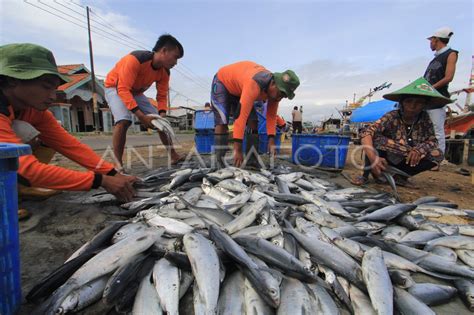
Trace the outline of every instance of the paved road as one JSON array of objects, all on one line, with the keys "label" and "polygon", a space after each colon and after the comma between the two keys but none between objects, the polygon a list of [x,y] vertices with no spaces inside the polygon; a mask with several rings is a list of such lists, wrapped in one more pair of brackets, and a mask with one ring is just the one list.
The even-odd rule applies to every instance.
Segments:
[{"label": "paved road", "polygon": [[[84,136],[78,137],[80,141],[88,145],[95,150],[106,150],[107,146],[112,145],[112,135],[101,135],[99,136]],[[136,147],[158,144],[162,144],[157,134],[150,135],[142,134],[128,134],[127,137],[127,145],[132,145]],[[194,142],[194,134],[177,134],[178,141],[181,143],[190,142]]]}]

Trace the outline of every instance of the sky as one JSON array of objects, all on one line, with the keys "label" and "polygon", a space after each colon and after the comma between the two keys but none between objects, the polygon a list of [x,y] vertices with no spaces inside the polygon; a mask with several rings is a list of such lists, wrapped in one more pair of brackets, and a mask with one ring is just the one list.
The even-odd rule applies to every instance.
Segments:
[{"label": "sky", "polygon": [[[371,100],[381,99],[383,94],[397,89],[422,76],[433,55],[427,39],[438,28],[449,25],[454,33],[449,45],[459,51],[456,73],[449,90],[458,90],[468,86],[474,52],[474,5],[472,0],[447,1],[395,0],[371,0],[353,1],[349,0],[289,1],[230,1],[226,0],[198,1],[176,1],[50,0],[0,0],[0,44],[19,42],[30,42],[42,45],[53,51],[58,64],[85,64],[90,70],[85,12],[85,5],[91,8],[93,46],[95,70],[98,75],[105,76],[119,59],[133,50],[151,50],[160,34],[170,33],[183,44],[185,52],[171,76],[171,94],[172,106],[201,106],[209,100],[211,79],[221,66],[244,60],[253,60],[275,73],[292,68],[300,78],[301,83],[293,100],[285,100],[280,103],[279,113],[289,120],[292,106],[304,106],[303,120],[316,123],[331,116],[338,117],[337,108],[341,108],[356,95],[356,99],[368,93],[370,89],[385,82],[392,82],[392,87],[376,94]],[[456,102],[463,107],[466,94],[461,94]],[[146,94],[153,98],[156,91],[151,87]]]}]

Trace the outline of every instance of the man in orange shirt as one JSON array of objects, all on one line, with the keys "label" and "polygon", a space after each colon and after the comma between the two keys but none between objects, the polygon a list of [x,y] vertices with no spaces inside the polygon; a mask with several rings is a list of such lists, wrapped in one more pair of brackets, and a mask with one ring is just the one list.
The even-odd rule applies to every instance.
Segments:
[{"label": "man in orange shirt", "polygon": [[106,190],[124,201],[129,201],[133,198],[134,192],[132,185],[138,178],[121,175],[115,170],[113,165],[103,160],[89,147],[79,141],[60,126],[51,112],[47,110],[56,98],[56,88],[67,80],[59,74],[57,68],[53,54],[45,48],[34,44],[8,44],[0,47],[0,142],[23,144],[22,135],[17,134],[12,126],[18,120],[25,124],[31,125],[31,130],[37,130],[36,135],[43,144],[85,167],[89,171],[85,172],[76,171],[40,162],[33,154],[19,157],[18,180],[22,185],[60,190],[88,190],[102,186]]},{"label": "man in orange shirt", "polygon": [[224,158],[228,144],[228,126],[230,115],[235,119],[233,132],[234,148],[234,165],[240,167],[243,161],[242,144],[246,127],[248,121],[253,122],[249,126],[252,131],[247,138],[247,148],[258,148],[258,141],[257,120],[254,105],[254,101],[268,101],[266,125],[269,142],[270,153],[275,154],[276,120],[278,105],[282,98],[294,99],[294,92],[299,85],[299,79],[293,71],[289,70],[282,73],[273,73],[262,66],[250,61],[244,61],[221,67],[213,79],[211,94],[211,105],[215,115],[215,150],[218,167],[225,167]]},{"label": "man in orange shirt", "polygon": [[[115,124],[113,134],[113,150],[118,163],[123,167],[122,157],[126,141],[126,134],[132,120],[132,113],[137,117],[145,128],[156,129],[151,122],[154,118],[148,114],[159,114],[162,118],[166,116],[167,103],[170,74],[170,69],[177,65],[177,60],[183,57],[184,53],[182,45],[171,35],[166,34],[159,37],[152,51],[134,51],[122,58],[107,75],[105,82],[105,96],[114,118]],[[182,159],[164,133],[159,132],[160,139],[170,153],[173,165]],[[154,107],[143,93],[154,83],[156,84],[158,109]]]}]

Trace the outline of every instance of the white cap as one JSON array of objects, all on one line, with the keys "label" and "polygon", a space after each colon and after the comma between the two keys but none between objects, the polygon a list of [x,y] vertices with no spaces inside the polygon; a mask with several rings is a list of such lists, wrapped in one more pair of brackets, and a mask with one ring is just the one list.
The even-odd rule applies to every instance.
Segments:
[{"label": "white cap", "polygon": [[433,37],[449,39],[453,34],[451,28],[447,27],[443,27],[438,29],[434,32],[434,34],[427,38],[430,39]]}]

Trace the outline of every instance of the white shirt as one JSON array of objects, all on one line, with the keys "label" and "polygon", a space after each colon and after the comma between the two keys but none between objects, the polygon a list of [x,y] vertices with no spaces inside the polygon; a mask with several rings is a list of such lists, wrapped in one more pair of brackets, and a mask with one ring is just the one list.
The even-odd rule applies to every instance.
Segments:
[{"label": "white shirt", "polygon": [[449,49],[451,48],[448,46],[446,46],[440,49],[441,50],[436,51],[434,55],[437,56],[445,52]]},{"label": "white shirt", "polygon": [[302,113],[298,110],[294,110],[293,109],[292,114],[293,121],[300,122],[302,121]]}]

